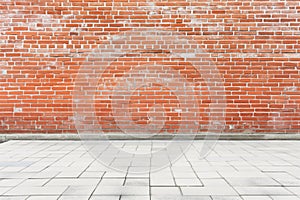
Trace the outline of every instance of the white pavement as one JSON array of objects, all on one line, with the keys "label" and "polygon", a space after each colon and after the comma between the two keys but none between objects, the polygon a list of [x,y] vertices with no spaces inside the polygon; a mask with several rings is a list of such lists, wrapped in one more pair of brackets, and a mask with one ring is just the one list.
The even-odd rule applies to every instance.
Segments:
[{"label": "white pavement", "polygon": [[[183,155],[176,163],[160,171],[140,174],[134,173],[139,166],[152,165],[145,157],[143,161],[125,158],[118,159],[112,155],[114,167],[127,165],[127,171],[118,172],[99,163],[86,149],[79,141],[10,141],[0,144],[0,199],[60,199],[123,200],[200,200],[204,199],[215,200],[233,200],[237,199],[252,200],[289,200],[300,199],[300,141],[218,141],[213,151],[205,159],[200,159],[194,150],[201,145],[201,141],[195,141],[193,147]],[[125,143],[130,144],[130,141],[121,141]]]}]

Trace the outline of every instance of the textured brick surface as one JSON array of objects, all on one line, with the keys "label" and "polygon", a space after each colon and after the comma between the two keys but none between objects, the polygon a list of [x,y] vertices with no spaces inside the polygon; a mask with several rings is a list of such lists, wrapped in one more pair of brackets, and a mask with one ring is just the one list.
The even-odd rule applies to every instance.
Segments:
[{"label": "textured brick surface", "polygon": [[[245,0],[241,1],[227,0],[76,0],[63,1],[59,0],[0,0],[0,133],[77,133],[74,123],[73,106],[73,98],[74,84],[80,68],[86,61],[87,56],[93,51],[116,35],[137,28],[165,29],[181,34],[197,42],[218,69],[226,95],[226,107],[224,132],[243,132],[247,133],[270,132],[299,133],[300,119],[299,111],[300,107],[300,71],[299,45],[300,33],[300,2],[292,0]],[[201,88],[196,90],[198,106],[194,112],[199,114],[199,131],[206,131],[212,111],[209,108],[212,100],[207,92],[207,85],[203,83],[203,77],[195,72],[193,66],[177,58],[170,58],[168,50],[154,50],[156,51],[136,52],[118,59],[107,68],[102,75],[109,84],[103,84],[99,80],[95,103],[95,113],[104,132],[116,132],[121,131],[113,114],[110,86],[115,86],[118,78],[126,76],[129,69],[142,63],[170,66],[181,74],[194,87]],[[142,125],[151,122],[151,112],[161,113],[161,110],[150,110],[153,105],[161,104],[166,114],[155,116],[159,122],[161,116],[165,121],[164,125],[156,124],[162,132],[176,132],[180,124],[186,123],[178,111],[178,97],[167,88],[160,85],[153,84],[137,89],[132,95],[130,105],[133,123]]]}]

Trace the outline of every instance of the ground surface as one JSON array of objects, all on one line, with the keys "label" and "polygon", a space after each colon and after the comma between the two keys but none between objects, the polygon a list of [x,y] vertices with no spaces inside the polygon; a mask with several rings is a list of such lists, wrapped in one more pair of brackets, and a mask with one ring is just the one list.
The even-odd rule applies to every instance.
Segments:
[{"label": "ground surface", "polygon": [[[282,200],[300,199],[300,142],[294,141],[219,141],[212,152],[204,159],[200,159],[192,148],[171,167],[166,168],[158,172],[139,174],[133,173],[138,166],[146,163],[131,163],[127,172],[117,172],[100,164],[86,149],[79,141],[10,141],[0,144],[0,199],[71,199],[136,200],[160,200],[214,199],[218,200],[229,199],[263,200],[267,199]],[[114,166],[126,165],[126,158],[124,162],[115,162]],[[194,147],[201,146],[201,141],[194,142]],[[130,140],[126,144],[130,146]]]}]

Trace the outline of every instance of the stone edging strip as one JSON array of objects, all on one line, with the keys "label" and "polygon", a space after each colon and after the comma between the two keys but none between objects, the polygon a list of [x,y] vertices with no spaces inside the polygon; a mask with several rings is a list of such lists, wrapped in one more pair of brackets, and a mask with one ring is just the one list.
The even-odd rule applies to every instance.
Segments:
[{"label": "stone edging strip", "polygon": [[[229,134],[220,134],[218,139],[221,140],[300,140],[300,134],[285,134],[281,133],[275,134],[267,134],[269,133],[263,134],[264,133],[258,134],[247,134],[235,133]],[[83,137],[78,134],[25,134],[0,134],[0,142],[3,142],[11,140],[79,140]],[[122,134],[118,133],[110,133],[108,134],[101,134],[93,135],[93,137],[88,137],[89,139],[96,140],[103,140],[107,139],[112,140],[169,140],[174,138],[177,134],[160,134],[156,135],[136,134],[140,137],[135,137],[131,135]],[[196,140],[211,139],[209,138],[216,139],[217,135],[211,134],[207,138],[205,134],[198,134],[193,138]],[[190,138],[191,138],[191,135],[186,135]]]}]

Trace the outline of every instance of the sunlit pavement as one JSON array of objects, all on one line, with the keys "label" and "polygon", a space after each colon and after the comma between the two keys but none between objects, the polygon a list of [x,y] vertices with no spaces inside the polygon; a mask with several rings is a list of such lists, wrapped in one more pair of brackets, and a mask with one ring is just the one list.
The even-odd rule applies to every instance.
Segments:
[{"label": "sunlit pavement", "polygon": [[[199,200],[206,199],[247,199],[260,200],[268,199],[283,200],[300,199],[300,141],[218,141],[213,151],[205,158],[201,159],[195,151],[197,147],[202,145],[201,141],[194,141],[194,148],[189,149],[179,160],[172,165],[156,172],[140,173],[135,173],[139,167],[149,165],[152,169],[151,162],[147,165],[148,157],[151,161],[151,156],[143,158],[145,162],[133,162],[135,159],[119,159],[117,154],[112,154],[111,167],[106,167],[97,160],[94,155],[87,152],[87,148],[79,141],[11,141],[0,144],[0,199],[84,199],[125,200],[133,199],[142,200],[195,199]],[[125,171],[114,171],[112,167],[119,169],[121,165]],[[122,142],[131,145],[130,141]]]}]

